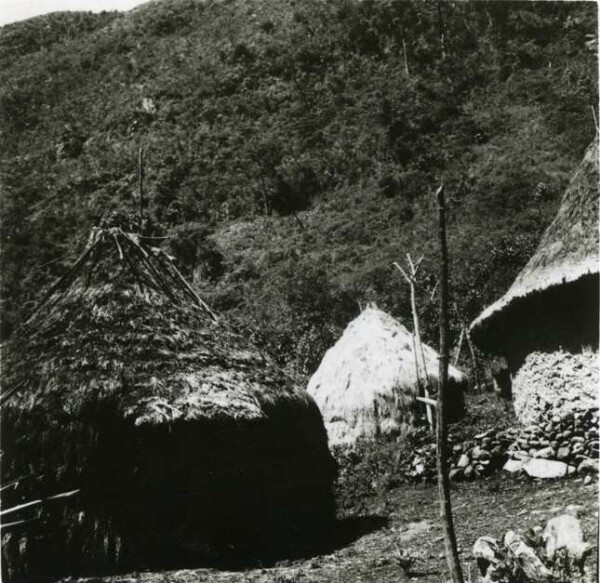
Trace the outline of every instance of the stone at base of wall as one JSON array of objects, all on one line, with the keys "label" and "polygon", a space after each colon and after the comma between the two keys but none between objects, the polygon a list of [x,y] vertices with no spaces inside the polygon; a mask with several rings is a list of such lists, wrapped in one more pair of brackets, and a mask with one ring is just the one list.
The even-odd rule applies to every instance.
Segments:
[{"label": "stone at base of wall", "polygon": [[548,410],[559,416],[571,411],[588,409],[597,406],[599,373],[598,351],[587,350],[574,354],[560,350],[550,353],[534,352],[528,355],[521,367],[513,378],[512,389],[516,416],[522,424],[535,423]]}]

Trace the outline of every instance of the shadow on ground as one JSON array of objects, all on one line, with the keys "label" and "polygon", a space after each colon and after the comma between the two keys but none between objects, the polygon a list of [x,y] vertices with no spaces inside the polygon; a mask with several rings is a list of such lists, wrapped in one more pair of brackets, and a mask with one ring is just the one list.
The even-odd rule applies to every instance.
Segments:
[{"label": "shadow on ground", "polygon": [[[311,538],[305,537],[283,541],[261,553],[232,548],[224,551],[206,553],[206,549],[198,549],[197,555],[192,549],[176,556],[172,555],[169,561],[145,565],[144,568],[159,572],[173,570],[211,568],[235,572],[256,568],[268,568],[276,565],[282,567],[296,560],[307,560],[332,553],[349,545],[368,534],[384,528],[388,525],[388,518],[380,515],[346,517],[335,521],[330,527],[315,534]],[[70,577],[60,581],[67,582],[104,583],[107,577],[88,577],[84,578]],[[113,577],[119,577],[119,573],[113,573],[109,580],[114,581]]]},{"label": "shadow on ground", "polygon": [[307,559],[329,554],[348,546],[363,536],[386,527],[389,522],[388,517],[377,515],[367,515],[365,516],[352,516],[338,519],[328,528],[310,537],[305,537],[289,540],[270,548],[265,552],[260,553],[234,550],[230,553],[223,553],[218,557],[214,557],[207,562],[206,558],[195,563],[187,562],[184,568],[203,567],[211,567],[230,570],[243,570],[253,567],[271,567],[277,564],[284,564],[288,561]]}]

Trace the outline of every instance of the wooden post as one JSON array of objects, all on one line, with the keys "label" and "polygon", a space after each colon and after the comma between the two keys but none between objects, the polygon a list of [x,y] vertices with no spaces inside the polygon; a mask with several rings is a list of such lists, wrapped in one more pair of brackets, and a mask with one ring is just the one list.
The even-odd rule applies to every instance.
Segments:
[{"label": "wooden post", "polygon": [[441,257],[440,262],[439,326],[440,338],[439,382],[437,416],[437,461],[438,489],[440,509],[440,518],[443,524],[446,560],[451,577],[452,583],[463,583],[463,576],[459,561],[451,507],[450,484],[448,473],[446,407],[446,392],[448,381],[449,346],[447,341],[448,333],[448,259],[446,238],[444,188],[443,183],[436,192],[439,215],[439,233]]},{"label": "wooden post", "polygon": [[408,65],[407,52],[406,43],[404,37],[402,38],[403,52],[403,56],[405,73],[407,77],[410,77],[410,74]]},{"label": "wooden post", "polygon": [[480,380],[479,368],[474,349],[468,328],[465,325],[464,329],[465,331],[465,335],[469,349],[472,362],[473,373],[474,377],[475,387],[478,391],[481,387]]},{"label": "wooden post", "polygon": [[438,25],[439,29],[440,41],[440,45],[441,55],[442,59],[445,59],[446,55],[445,29],[442,12],[442,4],[441,0],[437,0]]},{"label": "wooden post", "polygon": [[[416,304],[416,297],[415,286],[417,273],[424,256],[420,257],[416,264],[412,261],[410,254],[407,254],[407,260],[410,270],[409,275],[398,263],[394,262],[394,266],[399,270],[409,285],[411,301],[411,307],[413,318],[413,348],[415,359],[415,363],[417,382],[421,386],[421,380],[419,372],[420,367],[423,371],[424,376],[423,387],[423,396],[429,400],[429,388],[430,381],[428,373],[421,339],[418,315]],[[426,415],[428,424],[433,432],[435,426],[432,408],[426,405]]]},{"label": "wooden post", "polygon": [[140,147],[138,154],[138,165],[139,187],[139,212],[140,230],[141,234],[143,230],[143,222],[144,206],[145,206],[143,185],[144,175],[144,156],[143,147]]},{"label": "wooden post", "polygon": [[460,355],[463,341],[464,337],[465,329],[466,328],[462,327],[461,330],[458,343],[454,360],[453,364],[456,368]]}]

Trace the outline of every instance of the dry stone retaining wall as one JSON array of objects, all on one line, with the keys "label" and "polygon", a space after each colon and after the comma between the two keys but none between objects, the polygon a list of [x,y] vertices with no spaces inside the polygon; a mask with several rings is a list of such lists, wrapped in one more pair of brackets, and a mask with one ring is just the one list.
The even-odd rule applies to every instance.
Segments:
[{"label": "dry stone retaining wall", "polygon": [[[455,480],[470,480],[486,476],[505,466],[508,471],[519,472],[525,469],[527,461],[531,459],[560,463],[563,470],[560,475],[591,472],[597,472],[599,451],[599,418],[598,405],[582,410],[571,410],[558,415],[551,409],[546,410],[535,424],[503,430],[491,429],[463,442],[454,442],[449,439],[450,455],[450,479]],[[435,459],[436,448],[434,443],[421,443],[407,462],[404,473],[407,478],[421,480],[435,479],[436,473]],[[542,463],[536,462],[531,465],[534,471]]]},{"label": "dry stone retaining wall", "polygon": [[533,352],[527,356],[523,364],[513,378],[512,385],[515,413],[520,422],[525,425],[535,423],[550,411],[559,416],[574,411],[584,411],[597,405],[598,394],[599,368],[598,353],[591,350],[575,354],[560,350],[551,353]]}]

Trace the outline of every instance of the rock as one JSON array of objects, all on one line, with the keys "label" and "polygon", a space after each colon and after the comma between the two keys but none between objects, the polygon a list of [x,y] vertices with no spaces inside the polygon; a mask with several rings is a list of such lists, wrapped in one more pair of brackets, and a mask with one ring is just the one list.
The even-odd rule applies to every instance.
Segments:
[{"label": "rock", "polygon": [[464,469],[463,474],[466,479],[469,479],[473,478],[474,470],[474,469],[472,465],[469,465],[465,468]]},{"label": "rock", "polygon": [[480,461],[488,461],[491,459],[491,455],[489,451],[485,449],[480,449],[478,457],[479,462]]},{"label": "rock", "polygon": [[568,560],[583,573],[583,568],[585,560],[592,549],[591,545],[584,541],[582,528],[579,519],[571,514],[563,514],[548,521],[542,535],[543,540],[545,544],[546,555],[549,561],[553,563],[556,552],[564,550]]},{"label": "rock", "polygon": [[458,468],[454,468],[449,471],[449,479],[452,481],[458,481],[462,476],[462,469]]},{"label": "rock", "polygon": [[474,460],[478,460],[481,452],[481,448],[479,446],[475,446],[475,447],[471,449],[470,454],[471,459]]},{"label": "rock", "polygon": [[493,567],[499,563],[501,559],[500,551],[498,543],[494,538],[488,536],[484,536],[478,538],[473,546],[472,551],[473,557],[476,561],[482,577],[486,577],[491,566]]},{"label": "rock", "polygon": [[497,445],[499,446],[495,446],[491,451],[492,457],[500,457],[500,456],[504,455],[504,449],[501,447],[503,446]]},{"label": "rock", "polygon": [[504,539],[504,543],[509,551],[514,557],[528,579],[533,582],[538,583],[550,582],[552,579],[552,574],[544,565],[536,553],[519,535],[512,531],[507,531]]},{"label": "rock", "polygon": [[534,456],[534,457],[544,459],[550,459],[554,458],[556,454],[555,450],[551,447],[545,447],[545,448],[538,450]]},{"label": "rock", "polygon": [[564,477],[567,473],[567,464],[559,461],[531,458],[523,464],[523,469],[529,476],[537,478],[547,479]]},{"label": "rock", "polygon": [[586,485],[587,485],[591,484],[594,480],[591,474],[586,474],[583,480],[583,484]]},{"label": "rock", "polygon": [[570,440],[572,444],[578,443],[582,443],[582,445],[585,441],[584,437],[582,436],[580,436],[574,435]]},{"label": "rock", "polygon": [[593,473],[598,474],[599,470],[599,463],[598,459],[593,459],[589,458],[582,461],[579,465],[577,469],[578,473]]},{"label": "rock", "polygon": [[468,456],[466,454],[462,454],[458,461],[456,465],[459,468],[466,468],[469,464],[470,461]]},{"label": "rock", "polygon": [[576,455],[581,453],[584,451],[585,447],[583,443],[577,443],[572,447],[571,451],[571,455]]},{"label": "rock", "polygon": [[503,467],[503,470],[513,474],[521,472],[523,469],[523,462],[520,460],[510,459],[506,461]]},{"label": "rock", "polygon": [[573,412],[566,412],[561,416],[560,421],[563,423],[568,423],[568,422],[573,420],[574,417]]},{"label": "rock", "polygon": [[568,458],[570,454],[570,449],[567,447],[562,447],[558,448],[556,455],[556,459],[559,460],[564,460]]}]

